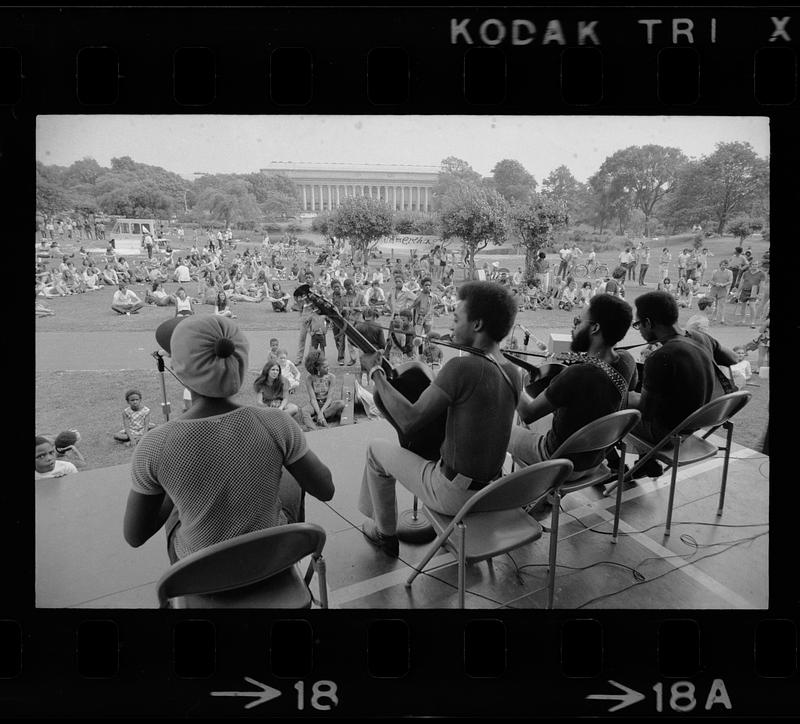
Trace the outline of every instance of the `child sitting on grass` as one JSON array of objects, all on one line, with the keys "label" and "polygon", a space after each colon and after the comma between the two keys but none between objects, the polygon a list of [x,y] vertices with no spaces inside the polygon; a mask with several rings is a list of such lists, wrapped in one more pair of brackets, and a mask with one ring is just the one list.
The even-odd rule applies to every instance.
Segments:
[{"label": "child sitting on grass", "polygon": [[124,409],[122,414],[124,429],[113,435],[115,440],[126,443],[130,447],[135,447],[147,431],[153,428],[155,424],[150,422],[150,409],[142,404],[142,396],[140,391],[136,389],[130,389],[124,394],[129,406]]}]

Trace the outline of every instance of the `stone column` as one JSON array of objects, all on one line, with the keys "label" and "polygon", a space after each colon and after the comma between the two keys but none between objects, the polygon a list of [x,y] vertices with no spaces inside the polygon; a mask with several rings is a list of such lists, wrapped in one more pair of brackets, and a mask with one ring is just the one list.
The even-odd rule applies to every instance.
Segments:
[{"label": "stone column", "polygon": [[307,211],[307,210],[306,188],[304,184],[302,187],[303,205],[302,204],[303,211]]},{"label": "stone column", "polygon": [[314,211],[316,210],[315,200],[314,193],[314,188],[313,184],[309,186],[310,192],[310,200],[311,210]]},{"label": "stone column", "polygon": [[340,203],[340,188],[338,184],[336,186],[336,204],[337,208],[339,207]]},{"label": "stone column", "polygon": [[429,192],[429,187],[425,187],[425,211],[428,212],[430,211]]}]

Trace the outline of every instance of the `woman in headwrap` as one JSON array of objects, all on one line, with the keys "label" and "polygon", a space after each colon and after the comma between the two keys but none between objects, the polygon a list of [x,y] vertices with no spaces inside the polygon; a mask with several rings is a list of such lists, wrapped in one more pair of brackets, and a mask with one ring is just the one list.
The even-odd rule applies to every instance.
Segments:
[{"label": "woman in headwrap", "polygon": [[[165,525],[170,561],[174,562],[208,546],[253,531],[304,520],[304,491],[321,500],[331,500],[334,490],[330,470],[308,449],[303,432],[284,410],[239,405],[232,400],[247,376],[249,343],[234,321],[213,315],[174,318],[162,324],[156,336],[161,346],[171,353],[174,373],[191,392],[193,404],[181,417],[166,422],[144,436],[134,452],[131,469],[133,482],[125,513],[124,534],[127,543],[138,548]],[[166,324],[173,330],[171,335],[159,333]]]}]

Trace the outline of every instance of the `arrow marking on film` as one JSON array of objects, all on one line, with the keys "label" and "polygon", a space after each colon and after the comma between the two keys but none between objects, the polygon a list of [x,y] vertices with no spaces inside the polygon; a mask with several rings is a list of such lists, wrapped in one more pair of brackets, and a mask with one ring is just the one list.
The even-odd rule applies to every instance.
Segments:
[{"label": "arrow marking on film", "polygon": [[619,703],[609,709],[609,713],[626,707],[645,699],[645,696],[639,692],[610,679],[608,683],[613,685],[625,693],[619,694],[592,694],[587,696],[586,699],[609,700],[619,701]]},{"label": "arrow marking on film", "polygon": [[216,691],[210,692],[212,696],[243,697],[254,697],[257,699],[245,705],[244,709],[249,709],[259,705],[265,703],[282,695],[282,692],[249,677],[244,677],[245,681],[261,689],[261,691],[232,691],[226,692]]}]

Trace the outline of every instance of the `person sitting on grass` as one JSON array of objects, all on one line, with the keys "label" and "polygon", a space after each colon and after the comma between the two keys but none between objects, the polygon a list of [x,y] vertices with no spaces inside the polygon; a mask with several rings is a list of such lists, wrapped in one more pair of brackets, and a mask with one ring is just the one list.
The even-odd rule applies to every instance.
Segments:
[{"label": "person sitting on grass", "polygon": [[35,435],[35,480],[61,477],[78,472],[76,466],[70,462],[62,460],[57,460],[55,445],[49,438],[43,436]]},{"label": "person sitting on grass", "polygon": [[119,286],[120,281],[119,277],[116,271],[110,263],[106,263],[101,273],[101,281],[108,286]]},{"label": "person sitting on grass", "polygon": [[118,289],[114,294],[111,307],[114,311],[121,315],[137,314],[144,304],[134,292],[128,289],[126,283],[120,283]]},{"label": "person sitting on grass", "polygon": [[54,441],[57,459],[61,460],[69,456],[73,458],[72,462],[80,469],[86,466],[86,462],[77,445],[81,438],[78,430],[70,429],[61,432],[57,435]]},{"label": "person sitting on grass", "polygon": [[288,384],[288,390],[291,395],[299,386],[301,378],[300,372],[294,364],[288,357],[288,351],[284,348],[278,348],[276,351],[276,358],[281,368],[281,372]]},{"label": "person sitting on grass", "polygon": [[217,294],[214,314],[218,316],[222,316],[235,319],[236,317],[228,305],[228,298],[226,292],[220,289]]},{"label": "person sitting on grass", "polygon": [[289,382],[283,375],[279,361],[271,360],[265,364],[260,374],[255,381],[253,386],[257,404],[282,410],[288,413],[303,428],[302,417],[298,406],[288,401],[289,389]]},{"label": "person sitting on grass", "polygon": [[146,291],[145,302],[148,304],[153,304],[157,306],[167,306],[175,304],[175,298],[164,290],[160,281],[155,281],[152,285],[152,290],[148,289]]},{"label": "person sitting on grass", "polygon": [[82,274],[85,288],[88,291],[103,289],[103,285],[100,282],[100,278],[97,269],[91,264],[85,268]]},{"label": "person sitting on grass", "polygon": [[175,294],[176,316],[189,316],[194,314],[191,297],[190,299],[186,294],[184,287],[178,287]]},{"label": "person sitting on grass", "polygon": [[38,301],[39,294],[37,291],[35,294],[35,316],[38,317],[52,316],[56,313],[44,305],[42,302]]},{"label": "person sitting on grass", "polygon": [[124,428],[113,435],[115,440],[126,443],[130,447],[135,447],[147,431],[155,427],[155,424],[150,422],[150,409],[142,404],[142,395],[138,389],[130,389],[124,394],[129,406],[124,409],[122,415]]},{"label": "person sitting on grass", "polygon": [[336,400],[333,396],[333,386],[336,376],[329,372],[329,366],[322,350],[318,349],[311,349],[304,361],[304,365],[309,374],[305,381],[309,399],[309,404],[303,407],[303,420],[307,427],[313,429],[318,425],[327,428],[329,420],[334,420],[340,417],[344,404],[341,399]]}]

